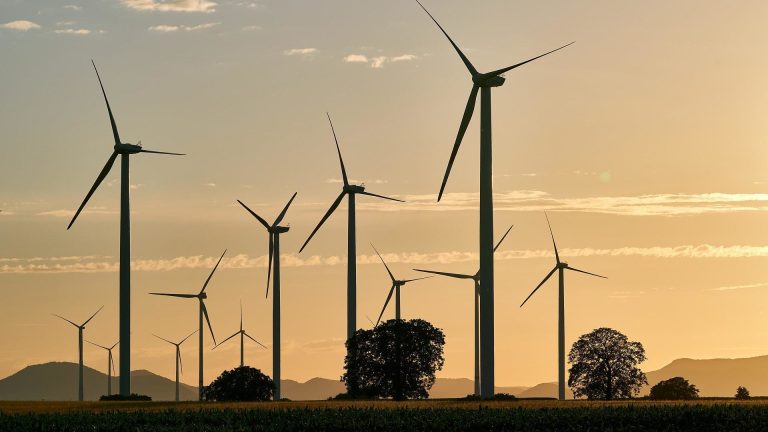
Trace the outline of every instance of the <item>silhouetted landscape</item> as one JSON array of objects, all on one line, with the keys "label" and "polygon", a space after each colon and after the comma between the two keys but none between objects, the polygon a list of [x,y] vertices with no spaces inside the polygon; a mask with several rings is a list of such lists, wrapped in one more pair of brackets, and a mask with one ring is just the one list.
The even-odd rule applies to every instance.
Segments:
[{"label": "silhouetted landscape", "polygon": [[[703,397],[732,397],[737,387],[742,385],[749,388],[753,396],[768,395],[768,355],[749,358],[725,359],[677,359],[658,370],[647,372],[649,385],[644,388],[641,394],[646,396],[650,387],[662,380],[678,376],[684,376],[699,388]],[[29,366],[12,375],[0,380],[0,400],[76,400],[77,363],[53,362]],[[304,382],[292,380],[282,380],[283,397],[297,401],[325,400],[346,391],[344,384],[337,380],[316,377]],[[174,400],[174,381],[146,370],[137,370],[131,374],[138,393],[149,395],[155,400]],[[461,398],[474,392],[473,380],[466,378],[438,378],[430,392],[430,399]],[[557,382],[547,382],[530,387],[522,386],[496,387],[496,393],[507,393],[522,398],[558,398]],[[106,375],[89,367],[84,367],[85,400],[96,400],[106,392]],[[180,400],[197,400],[197,388],[183,383],[180,387]],[[119,379],[113,376],[113,387],[117,386]],[[566,395],[570,399],[574,397],[569,388]]]}]

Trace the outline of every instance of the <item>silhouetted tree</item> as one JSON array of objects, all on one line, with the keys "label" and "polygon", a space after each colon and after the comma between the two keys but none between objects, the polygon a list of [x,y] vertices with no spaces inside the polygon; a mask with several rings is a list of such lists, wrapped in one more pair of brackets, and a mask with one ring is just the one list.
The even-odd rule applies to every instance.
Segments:
[{"label": "silhouetted tree", "polygon": [[636,366],[646,359],[644,349],[640,342],[630,342],[624,334],[609,328],[598,328],[587,334],[583,335],[574,343],[568,357],[570,365],[568,384],[576,398],[583,397],[608,400],[634,397],[647,382],[645,374]]},{"label": "silhouetted tree", "polygon": [[747,400],[751,398],[750,393],[746,387],[740,386],[739,386],[736,391],[735,398],[738,400]]},{"label": "silhouetted tree", "polygon": [[656,400],[685,400],[698,398],[699,391],[694,384],[690,384],[687,380],[682,377],[674,377],[667,380],[662,380],[651,388],[649,398]]},{"label": "silhouetted tree", "polygon": [[370,330],[358,330],[347,342],[347,355],[345,359],[345,372],[341,380],[345,382],[350,398],[392,398],[396,400],[411,398],[428,398],[428,393],[435,381],[435,372],[443,368],[444,362],[443,350],[445,342],[443,331],[422,320],[389,320]]},{"label": "silhouetted tree", "polygon": [[224,372],[209,385],[204,387],[203,392],[204,399],[208,401],[266,401],[272,398],[274,390],[274,383],[272,379],[264,374],[258,369],[247,366],[243,366]]}]

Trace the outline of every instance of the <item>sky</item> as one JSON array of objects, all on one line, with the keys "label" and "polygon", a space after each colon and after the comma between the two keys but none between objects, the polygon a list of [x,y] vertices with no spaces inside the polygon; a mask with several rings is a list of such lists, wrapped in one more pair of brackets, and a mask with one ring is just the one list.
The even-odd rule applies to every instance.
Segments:
[{"label": "sky", "polygon": [[[147,295],[151,291],[197,292],[223,249],[229,251],[208,289],[207,304],[218,340],[237,331],[239,301],[244,305],[246,330],[270,349],[247,345],[246,362],[271,374],[271,297],[265,298],[267,233],[235,200],[241,199],[267,220],[273,220],[294,191],[299,193],[285,220],[292,229],[282,237],[283,378],[339,377],[343,372],[346,301],[346,203],[342,205],[300,255],[298,249],[340,191],[340,170],[325,112],[332,116],[350,178],[373,192],[404,199],[404,204],[358,197],[358,327],[377,317],[390,287],[387,274],[369,244],[373,243],[399,278],[418,277],[413,267],[472,274],[477,270],[479,114],[472,121],[440,204],[436,197],[471,85],[469,74],[444,37],[414,1],[328,0],[92,0],[42,1],[0,0],[0,291],[0,377],[33,363],[77,360],[77,331],[52,313],[80,322],[105,305],[84,332],[89,340],[110,346],[118,336],[119,171],[116,166],[71,230],[65,227],[112,151],[109,122],[90,59],[98,65],[123,140],[155,150],[187,153],[183,158],[141,154],[131,159],[133,368],[173,376],[173,348],[151,335],[180,340],[197,327],[196,302]],[[515,225],[496,257],[496,385],[531,385],[557,379],[557,282],[549,282],[521,309],[520,303],[555,264],[543,211],[548,212],[562,256],[573,266],[609,277],[604,280],[573,273],[566,275],[566,344],[596,327],[612,327],[644,345],[648,359],[641,367],[651,371],[677,358],[747,357],[768,354],[763,305],[768,301],[768,125],[763,119],[768,100],[768,58],[759,54],[768,39],[763,27],[768,5],[761,1],[500,1],[424,0],[430,10],[482,72],[505,67],[575,40],[575,45],[508,73],[505,86],[493,90],[495,236]],[[403,317],[426,319],[446,332],[445,367],[437,376],[472,378],[472,283],[434,277],[403,288]],[[230,342],[213,351],[206,335],[205,381],[238,364],[238,344]],[[184,345],[185,383],[196,384],[196,339]],[[107,354],[86,345],[85,364],[103,370]]]}]

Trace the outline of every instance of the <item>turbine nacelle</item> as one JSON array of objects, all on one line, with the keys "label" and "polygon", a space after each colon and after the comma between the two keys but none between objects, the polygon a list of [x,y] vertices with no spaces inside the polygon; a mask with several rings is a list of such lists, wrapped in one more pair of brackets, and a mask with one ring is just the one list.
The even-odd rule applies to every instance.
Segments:
[{"label": "turbine nacelle", "polygon": [[203,292],[201,292],[201,293],[197,295],[198,299],[201,301],[207,299],[207,293]]},{"label": "turbine nacelle", "polygon": [[115,152],[119,154],[134,154],[142,152],[142,146],[139,144],[121,143],[119,144],[115,144],[114,147]]},{"label": "turbine nacelle", "polygon": [[360,193],[365,191],[365,187],[362,185],[358,185],[348,184],[343,187],[344,192],[349,193]]},{"label": "turbine nacelle", "polygon": [[500,75],[477,74],[473,76],[472,80],[475,85],[479,87],[491,88],[492,87],[498,87],[503,85],[505,81],[504,77]]},{"label": "turbine nacelle", "polygon": [[561,262],[557,264],[557,268],[566,269],[570,268],[567,262]]},{"label": "turbine nacelle", "polygon": [[284,233],[289,231],[290,227],[288,226],[275,226],[270,228],[269,232],[275,234],[279,234]]}]

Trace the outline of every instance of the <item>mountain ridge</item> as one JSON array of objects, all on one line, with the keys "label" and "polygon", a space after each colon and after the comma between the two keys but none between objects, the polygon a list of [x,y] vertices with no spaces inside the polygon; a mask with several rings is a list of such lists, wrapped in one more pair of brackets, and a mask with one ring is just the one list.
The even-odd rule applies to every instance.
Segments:
[{"label": "mountain ridge", "polygon": [[[678,358],[658,370],[646,372],[649,384],[642,389],[640,395],[648,394],[650,387],[660,381],[681,375],[699,388],[701,396],[734,396],[737,386],[746,386],[753,395],[768,395],[768,377],[764,377],[764,371],[768,369],[768,355],[743,358],[724,358],[706,359]],[[77,400],[77,364],[68,362],[50,362],[36,365],[30,365],[0,380],[0,400]],[[283,397],[294,400],[323,400],[345,391],[344,383],[333,379],[314,377],[303,382],[288,379],[282,381]],[[150,395],[155,400],[173,400],[176,382],[145,369],[139,369],[131,372],[133,392]],[[430,392],[430,398],[458,398],[473,393],[474,384],[470,378],[438,378]],[[557,382],[546,382],[531,386],[514,386],[496,387],[496,393],[509,393],[519,397],[557,397]],[[85,400],[96,400],[107,391],[106,375],[86,365],[84,372]],[[193,400],[197,399],[197,387],[180,383],[180,400]],[[113,393],[119,388],[119,377],[112,377]],[[567,397],[572,398],[572,393],[567,388]]]}]

